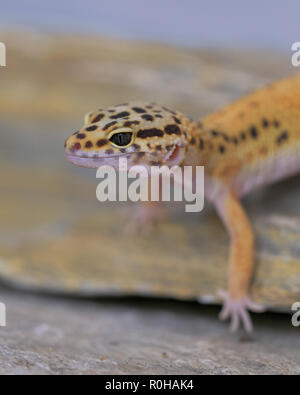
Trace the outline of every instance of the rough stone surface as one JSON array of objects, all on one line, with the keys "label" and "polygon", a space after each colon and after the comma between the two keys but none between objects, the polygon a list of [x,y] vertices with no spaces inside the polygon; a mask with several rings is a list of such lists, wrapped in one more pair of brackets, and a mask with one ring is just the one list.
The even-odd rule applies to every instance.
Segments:
[{"label": "rough stone surface", "polygon": [[12,32],[0,31],[2,40],[9,49],[9,63],[7,68],[1,70],[1,81],[0,114],[18,119],[46,119],[50,120],[73,119],[78,124],[82,121],[84,113],[133,99],[158,102],[175,108],[195,117],[199,117],[276,78],[280,78],[298,71],[291,65],[290,53],[283,55],[265,50],[261,52],[225,49],[213,50],[203,50],[179,49],[168,45],[125,41],[106,38],[71,36],[51,36],[30,32]]},{"label": "rough stone surface", "polygon": [[[215,213],[207,209],[202,213],[195,215],[186,214],[182,205],[171,208],[169,218],[161,222],[153,233],[127,234],[124,230],[131,212],[115,204],[101,204],[94,198],[97,181],[33,168],[0,166],[3,193],[1,199],[0,247],[1,251],[0,276],[12,284],[27,288],[82,295],[149,295],[198,300],[204,302],[216,302],[215,295],[218,289],[226,288],[228,237]],[[250,198],[247,205],[253,219],[257,237],[257,268],[252,288],[253,298],[271,309],[280,308],[289,311],[291,304],[300,299],[300,251],[298,247],[300,220],[296,217],[297,198],[300,194],[300,185],[297,179],[272,187],[263,193]],[[18,178],[26,182],[15,182]],[[134,211],[134,203],[130,209]],[[8,170],[9,178],[5,175]]]},{"label": "rough stone surface", "polygon": [[173,374],[224,374],[300,374],[300,360],[299,351],[300,343],[299,328],[292,328],[289,315],[272,314],[256,315],[255,320],[256,331],[253,338],[246,338],[243,334],[229,335],[227,325],[217,320],[217,308],[210,308],[194,303],[144,299],[121,299],[84,300],[36,295],[12,292],[1,288],[1,300],[7,304],[7,328],[0,327],[1,342],[0,349],[0,374]]}]

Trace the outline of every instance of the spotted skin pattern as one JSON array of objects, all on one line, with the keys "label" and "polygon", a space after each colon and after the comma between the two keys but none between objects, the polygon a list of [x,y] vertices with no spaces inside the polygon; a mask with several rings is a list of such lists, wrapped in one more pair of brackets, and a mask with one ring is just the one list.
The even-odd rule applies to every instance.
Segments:
[{"label": "spotted skin pattern", "polygon": [[[134,102],[115,106],[105,110],[100,110],[90,113],[86,117],[86,125],[67,139],[65,146],[68,159],[75,164],[87,167],[97,167],[102,164],[107,163],[114,164],[119,156],[125,156],[128,160],[130,165],[142,164],[153,165],[161,165],[167,162],[172,163],[172,155],[182,162],[186,150],[192,138],[193,129],[197,130],[197,124],[181,114],[165,107],[161,107],[153,103],[149,104]],[[133,134],[133,143],[123,148],[114,146],[110,139],[111,135],[120,130]]]},{"label": "spotted skin pattern", "polygon": [[[196,123],[180,113],[153,103],[126,103],[89,114],[84,127],[66,140],[65,148],[68,159],[77,165],[89,167],[97,167],[104,163],[115,165],[116,159],[125,155],[131,165],[139,163],[145,166],[158,165],[205,166],[205,196],[214,206],[227,229],[230,237],[228,292],[220,291],[220,296],[224,301],[223,309],[220,315],[221,319],[231,318],[231,330],[236,331],[241,321],[248,333],[253,329],[248,311],[262,311],[262,308],[251,301],[248,294],[254,263],[255,242],[251,224],[240,202],[240,198],[257,187],[266,185],[300,172],[300,75],[273,83],[207,116]],[[125,148],[115,147],[109,139],[114,131],[132,132],[132,142]]]}]

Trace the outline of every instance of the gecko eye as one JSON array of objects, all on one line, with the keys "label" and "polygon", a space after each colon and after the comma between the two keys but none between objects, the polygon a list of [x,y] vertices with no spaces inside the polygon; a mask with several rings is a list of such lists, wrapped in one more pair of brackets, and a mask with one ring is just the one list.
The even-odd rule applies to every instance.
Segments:
[{"label": "gecko eye", "polygon": [[111,142],[116,145],[119,146],[123,147],[128,145],[131,141],[132,137],[132,133],[128,132],[124,133],[117,133],[113,135],[110,139]]},{"label": "gecko eye", "polygon": [[127,147],[132,144],[134,137],[134,135],[132,131],[127,129],[126,131],[116,131],[110,135],[109,140],[114,146],[119,147],[123,147],[121,148]]}]

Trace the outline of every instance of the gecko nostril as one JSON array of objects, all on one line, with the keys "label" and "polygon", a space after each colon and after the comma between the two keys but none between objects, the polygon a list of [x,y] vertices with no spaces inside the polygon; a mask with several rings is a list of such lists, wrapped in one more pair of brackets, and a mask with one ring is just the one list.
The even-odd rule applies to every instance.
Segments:
[{"label": "gecko nostril", "polygon": [[77,142],[71,145],[73,146],[70,147],[70,151],[73,152],[79,150],[81,148],[81,144]]}]

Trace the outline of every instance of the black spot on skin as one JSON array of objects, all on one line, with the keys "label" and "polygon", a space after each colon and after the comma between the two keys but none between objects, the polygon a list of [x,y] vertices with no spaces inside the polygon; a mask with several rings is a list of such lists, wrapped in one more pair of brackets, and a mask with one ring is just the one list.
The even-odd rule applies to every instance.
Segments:
[{"label": "black spot on skin", "polygon": [[154,107],[151,105],[147,105],[146,108],[148,109],[152,109]]},{"label": "black spot on skin", "polygon": [[153,121],[153,119],[154,119],[152,115],[148,114],[144,114],[143,113],[142,118],[148,121]]},{"label": "black spot on skin", "polygon": [[262,124],[263,128],[267,128],[269,125],[269,124],[268,120],[264,118],[262,121]]},{"label": "black spot on skin", "polygon": [[162,115],[158,114],[156,114],[155,117],[158,118],[162,118]]},{"label": "black spot on skin", "polygon": [[181,124],[181,122],[177,117],[173,116],[174,121],[178,124]]},{"label": "black spot on skin", "polygon": [[173,134],[180,135],[181,131],[180,133],[180,128],[175,124],[169,124],[171,125],[167,125],[164,129],[166,133],[167,134],[169,135]]},{"label": "black spot on skin", "polygon": [[173,146],[171,145],[167,145],[166,148],[167,151],[170,151],[171,150]]},{"label": "black spot on skin", "polygon": [[114,109],[109,109],[108,112],[113,113],[117,110]]},{"label": "black spot on skin", "polygon": [[222,145],[219,146],[219,151],[221,154],[225,153],[225,147]]},{"label": "black spot on skin", "polygon": [[240,139],[244,141],[245,139],[246,141],[246,133],[245,132],[241,132],[240,137],[242,138]]},{"label": "black spot on skin", "polygon": [[154,110],[154,113],[161,113],[161,110]]},{"label": "black spot on skin", "polygon": [[113,149],[108,149],[105,151],[106,152],[104,153],[109,155],[114,153]]},{"label": "black spot on skin", "polygon": [[114,121],[107,123],[103,128],[103,130],[106,130],[117,123],[116,121]]},{"label": "black spot on skin", "polygon": [[104,114],[98,114],[91,122],[91,123],[95,123],[100,121],[104,116]]},{"label": "black spot on skin", "polygon": [[94,125],[92,126],[91,126],[85,129],[85,130],[89,132],[94,131],[99,127],[95,125]]},{"label": "black spot on skin", "polygon": [[132,109],[137,113],[146,113],[146,110],[142,108],[138,107],[133,107]]},{"label": "black spot on skin", "polygon": [[141,122],[137,121],[127,121],[124,123],[124,127],[129,127],[133,125],[137,125]]},{"label": "black spot on skin", "polygon": [[162,130],[155,128],[149,128],[151,129],[147,129],[139,130],[137,134],[137,137],[141,138],[156,137],[154,136],[161,137],[162,137],[164,133],[163,132]]},{"label": "black spot on skin", "polygon": [[187,134],[184,130],[183,134],[186,139],[187,135]]},{"label": "black spot on skin", "polygon": [[162,148],[161,145],[158,145],[154,148],[158,151],[161,151]]},{"label": "black spot on skin", "polygon": [[84,139],[86,136],[86,134],[82,133],[78,133],[77,136],[78,139]]},{"label": "black spot on skin", "polygon": [[191,141],[190,139],[190,144],[193,145],[197,142],[196,141],[194,137],[192,137]]},{"label": "black spot on skin", "polygon": [[200,137],[199,142],[199,147],[202,151],[204,148],[204,142]]},{"label": "black spot on skin", "polygon": [[134,143],[132,146],[135,150],[139,151],[141,148],[139,145]]},{"label": "black spot on skin", "polygon": [[93,145],[91,141],[87,141],[85,144],[85,148],[91,148]]},{"label": "black spot on skin", "polygon": [[130,115],[128,112],[124,111],[119,113],[118,113],[111,116],[110,117],[111,119],[115,119],[122,118],[126,117]]},{"label": "black spot on skin", "polygon": [[233,137],[232,140],[232,142],[236,145],[238,145],[238,141],[237,137]]},{"label": "black spot on skin", "polygon": [[150,150],[151,148],[151,144],[149,143],[147,143],[147,146]]},{"label": "black spot on skin", "polygon": [[275,120],[274,119],[273,126],[276,128],[278,128],[280,125],[279,121]]},{"label": "black spot on skin", "polygon": [[96,144],[97,144],[98,147],[101,147],[107,144],[107,140],[105,139],[99,139]]},{"label": "black spot on skin", "polygon": [[137,155],[138,160],[139,159],[143,157],[145,154],[145,152],[138,152]]},{"label": "black spot on skin", "polygon": [[217,137],[219,134],[220,133],[215,130],[211,130],[211,132],[212,136]]},{"label": "black spot on skin", "polygon": [[251,126],[250,131],[250,135],[251,133],[252,138],[256,139],[258,136],[258,132],[255,126]]},{"label": "black spot on skin", "polygon": [[279,145],[288,139],[288,133],[287,131],[283,131],[277,138],[276,141],[278,145],[279,143]]}]

